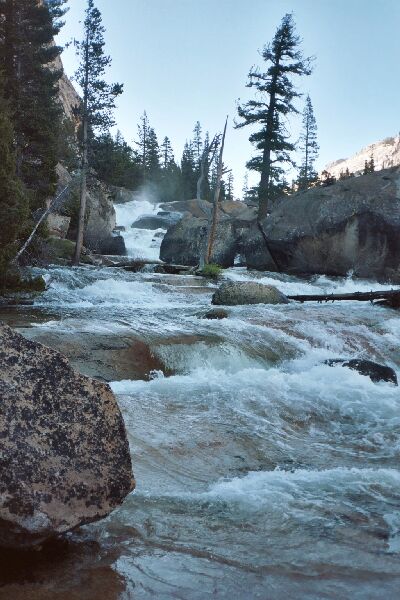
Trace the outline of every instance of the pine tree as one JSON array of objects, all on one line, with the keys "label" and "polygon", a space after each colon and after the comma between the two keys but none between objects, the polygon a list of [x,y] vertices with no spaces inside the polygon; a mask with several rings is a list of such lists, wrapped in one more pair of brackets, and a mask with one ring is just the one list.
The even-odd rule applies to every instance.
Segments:
[{"label": "pine tree", "polygon": [[139,154],[142,172],[142,179],[143,183],[146,181],[148,173],[147,174],[148,160],[148,144],[150,129],[149,121],[147,115],[146,110],[140,119],[140,123],[138,126],[138,135],[139,141],[136,143],[138,147],[138,154]]},{"label": "pine tree", "polygon": [[65,0],[50,0],[46,2],[35,0],[2,0],[0,7],[0,70],[4,72],[6,97],[9,101],[14,132],[17,167],[17,173],[21,178],[30,194],[31,207],[36,208],[44,205],[46,199],[54,194],[57,185],[56,166],[58,159],[58,148],[61,124],[61,110],[58,100],[58,83],[61,73],[56,67],[56,60],[62,50],[52,42],[62,25],[61,18],[65,11],[63,7]]},{"label": "pine tree", "polygon": [[286,14],[283,19],[277,31],[271,44],[264,48],[262,56],[268,67],[265,73],[253,67],[249,74],[249,82],[247,86],[256,90],[256,98],[238,107],[238,114],[242,120],[236,127],[260,125],[258,131],[252,134],[249,138],[259,152],[247,164],[248,168],[261,172],[259,191],[259,205],[258,218],[259,222],[267,216],[269,203],[273,196],[274,185],[281,180],[285,163],[294,164],[289,155],[296,147],[290,142],[286,126],[287,118],[292,114],[298,112],[293,102],[302,94],[297,92],[292,81],[293,77],[311,74],[310,59],[304,59],[300,47],[300,38],[296,35],[294,22],[291,14]]},{"label": "pine tree", "polygon": [[300,137],[300,149],[303,154],[302,164],[299,170],[298,184],[299,190],[307,190],[312,184],[316,182],[318,175],[314,168],[315,162],[318,156],[319,148],[317,141],[317,126],[311,101],[310,96],[307,94],[306,102],[303,114],[303,130]]},{"label": "pine tree", "polygon": [[182,189],[183,198],[186,200],[196,197],[197,187],[197,171],[192,142],[186,142],[185,145],[181,161]]},{"label": "pine tree", "polygon": [[194,128],[193,132],[194,136],[193,141],[194,159],[197,165],[199,165],[202,157],[203,151],[202,129],[199,121],[197,121]]},{"label": "pine tree", "polygon": [[91,165],[99,179],[107,184],[134,190],[138,188],[142,182],[141,175],[141,168],[139,160],[133,150],[127,143],[119,131],[114,138],[109,132],[96,137],[93,141],[91,156]]},{"label": "pine tree", "polygon": [[226,199],[230,201],[234,201],[234,177],[232,171],[229,171],[227,179],[226,188]]},{"label": "pine tree", "polygon": [[4,81],[0,76],[0,294],[7,285],[9,263],[16,253],[15,243],[21,231],[27,216],[27,203],[22,184],[16,174],[16,160],[14,148],[14,133],[11,122],[9,106],[4,97]]},{"label": "pine tree", "polygon": [[375,166],[374,157],[372,153],[370,159],[371,160],[365,160],[364,173],[363,171],[364,176],[366,174],[373,173],[375,170]]},{"label": "pine tree", "polygon": [[84,25],[84,40],[76,43],[77,53],[80,58],[80,64],[76,73],[76,78],[83,92],[83,101],[81,109],[82,130],[80,207],[77,238],[73,264],[79,265],[83,241],[85,216],[86,212],[87,179],[88,161],[90,149],[93,140],[93,135],[97,132],[106,132],[115,124],[113,113],[116,98],[122,93],[123,86],[119,84],[109,84],[103,79],[107,68],[111,63],[111,58],[103,53],[105,44],[104,37],[105,30],[102,24],[101,12],[94,6],[94,0],[87,0]]},{"label": "pine tree", "polygon": [[175,161],[171,143],[168,137],[166,136],[163,141],[161,145],[161,166],[164,171],[168,171],[171,167],[171,166],[175,165]]},{"label": "pine tree", "polygon": [[147,159],[146,170],[148,178],[151,182],[157,182],[160,174],[160,150],[158,142],[157,136],[154,129],[150,128],[148,133],[147,150]]}]

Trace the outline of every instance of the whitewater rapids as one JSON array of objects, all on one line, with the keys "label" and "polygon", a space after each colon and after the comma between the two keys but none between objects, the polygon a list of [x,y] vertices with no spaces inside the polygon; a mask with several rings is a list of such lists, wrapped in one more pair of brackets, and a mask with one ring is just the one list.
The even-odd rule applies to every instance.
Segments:
[{"label": "whitewater rapids", "polygon": [[[69,332],[104,332],[119,336],[132,332],[146,342],[171,375],[155,371],[149,381],[124,380],[111,382],[124,416],[129,435],[137,489],[118,510],[105,521],[89,527],[87,533],[118,552],[112,566],[126,584],[125,599],[229,599],[331,599],[374,600],[398,598],[400,579],[400,391],[390,383],[376,383],[352,370],[323,364],[329,358],[366,358],[394,367],[400,380],[400,321],[398,312],[358,302],[323,304],[231,307],[226,321],[208,321],[200,317],[209,307],[214,285],[192,276],[168,276],[83,267],[77,270],[55,267],[48,270],[53,282],[34,308],[49,316],[34,325],[43,331],[63,328]],[[369,290],[383,287],[374,282],[318,277],[306,281],[283,275],[251,273],[239,268],[226,270],[224,278],[272,283],[286,294]],[[153,239],[146,232],[129,246],[134,254],[137,243],[147,258],[153,251]],[[127,208],[127,222],[134,218]]]}]

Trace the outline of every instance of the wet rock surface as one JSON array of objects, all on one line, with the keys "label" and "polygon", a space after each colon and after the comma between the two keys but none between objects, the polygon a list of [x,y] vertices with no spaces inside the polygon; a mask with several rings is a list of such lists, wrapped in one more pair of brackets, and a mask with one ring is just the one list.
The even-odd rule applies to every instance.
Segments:
[{"label": "wet rock surface", "polygon": [[125,379],[138,380],[149,380],[153,371],[160,371],[166,374],[170,374],[169,370],[165,368],[164,364],[154,355],[150,346],[144,341],[133,336],[95,333],[86,333],[49,331],[44,333],[36,328],[26,328],[21,330],[24,336],[32,340],[43,343],[66,356],[74,368],[84,375],[98,379],[106,382]]},{"label": "wet rock surface", "polygon": [[223,309],[212,309],[205,313],[203,316],[204,319],[213,320],[220,320],[228,318],[229,315],[227,311]]},{"label": "wet rock surface", "polygon": [[255,282],[228,282],[221,285],[219,289],[214,294],[212,300],[212,304],[217,305],[230,305],[263,304],[288,304],[289,302],[285,295],[281,293],[275,286],[265,285]]},{"label": "wet rock surface", "polygon": [[1,366],[0,393],[1,404],[0,425],[0,546],[13,547],[28,547],[106,516],[119,505],[134,487],[130,454],[124,423],[116,401],[109,387],[103,383],[90,379],[75,372],[65,357],[51,349],[27,339],[0,323],[0,362]]},{"label": "wet rock surface", "polygon": [[73,539],[59,539],[49,542],[38,548],[23,550],[0,549],[0,600],[119,600],[126,591],[126,586],[122,578],[112,567],[114,561],[118,559],[119,553],[115,551],[104,551],[95,540],[82,538],[74,534]]},{"label": "wet rock surface", "polygon": [[348,360],[340,359],[329,359],[325,364],[333,367],[339,365],[357,371],[362,375],[369,377],[374,382],[391,382],[398,386],[398,382],[396,372],[390,367],[376,363],[372,361],[360,359],[352,359]]}]

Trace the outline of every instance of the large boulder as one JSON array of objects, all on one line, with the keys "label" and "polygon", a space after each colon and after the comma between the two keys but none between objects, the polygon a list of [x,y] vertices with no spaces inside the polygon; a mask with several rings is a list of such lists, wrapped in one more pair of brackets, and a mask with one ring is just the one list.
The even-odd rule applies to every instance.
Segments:
[{"label": "large boulder", "polygon": [[108,385],[81,375],[74,371],[66,358],[57,352],[23,337],[0,323],[0,458],[0,546],[23,547],[37,544],[54,536],[103,518],[122,503],[124,499],[134,488],[130,454],[123,420],[115,399]]},{"label": "large boulder", "polygon": [[[161,245],[160,257],[163,262],[194,266],[199,264],[201,255],[205,253],[205,247],[207,243],[208,225],[211,218],[212,208],[211,203],[204,201],[190,201],[179,203],[173,203],[175,210],[181,209],[185,211],[182,219],[168,230]],[[253,221],[255,214],[254,209],[250,209],[241,202],[221,202],[219,209],[218,221],[211,261],[224,267],[233,266],[236,256],[242,252],[242,239]]]},{"label": "large boulder", "polygon": [[126,256],[127,252],[126,248],[125,241],[122,235],[114,235],[104,239],[101,243],[100,248],[100,252],[105,255],[122,256]]},{"label": "large boulder", "polygon": [[165,229],[172,224],[168,219],[162,215],[161,216],[155,215],[147,215],[149,216],[144,216],[139,219],[132,224],[132,228],[145,229],[150,230]]},{"label": "large boulder", "polygon": [[87,223],[85,228],[84,241],[85,246],[94,251],[101,251],[102,245],[112,237],[112,233],[116,226],[116,215],[113,202],[113,195],[109,187],[98,180],[92,179],[88,190],[87,201],[87,215],[88,213]]},{"label": "large boulder", "polygon": [[277,266],[271,258],[270,250],[280,270],[290,273],[301,274],[311,273],[344,276],[351,270],[355,276],[400,281],[400,169],[395,168],[359,177],[346,179],[331,186],[315,188],[295,194],[278,204],[261,224],[268,242],[269,251],[259,229],[254,223],[244,245],[248,268],[277,271]]},{"label": "large boulder", "polygon": [[265,285],[255,282],[226,282],[215,292],[212,298],[212,304],[217,305],[239,305],[262,304],[288,304],[289,302],[286,296],[273,286]]}]

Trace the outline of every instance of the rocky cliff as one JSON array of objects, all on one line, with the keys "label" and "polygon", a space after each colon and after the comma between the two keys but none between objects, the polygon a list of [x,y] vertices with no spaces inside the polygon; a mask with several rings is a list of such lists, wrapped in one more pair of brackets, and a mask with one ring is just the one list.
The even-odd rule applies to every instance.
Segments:
[{"label": "rocky cliff", "polygon": [[376,170],[381,170],[400,165],[400,134],[394,137],[390,137],[375,143],[368,145],[353,156],[349,158],[337,160],[326,165],[325,169],[338,179],[342,172],[346,172],[346,169],[355,174],[362,174],[365,166],[365,161],[369,161],[373,155]]},{"label": "rocky cliff", "polygon": [[262,224],[269,248],[277,264],[273,262],[257,224],[253,224],[245,243],[246,262],[249,268],[275,271],[279,268],[283,272],[297,274],[323,274],[343,276],[350,272],[359,277],[372,278],[400,283],[400,168],[393,168],[357,178],[349,178],[329,187],[315,188],[293,195],[282,202]]},{"label": "rocky cliff", "polygon": [[[209,219],[211,218],[212,206],[210,202],[193,200],[188,202],[178,202],[170,204],[170,210],[183,213],[183,218],[177,223],[168,229],[161,246],[160,258],[167,263],[190,265],[199,265],[200,257],[204,252],[207,241],[207,232]],[[248,207],[240,202],[221,202],[215,242],[211,262],[227,267],[232,266],[237,255],[241,253],[243,238],[255,217],[255,210]]]}]

